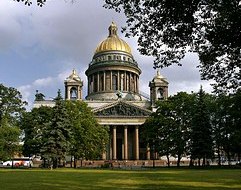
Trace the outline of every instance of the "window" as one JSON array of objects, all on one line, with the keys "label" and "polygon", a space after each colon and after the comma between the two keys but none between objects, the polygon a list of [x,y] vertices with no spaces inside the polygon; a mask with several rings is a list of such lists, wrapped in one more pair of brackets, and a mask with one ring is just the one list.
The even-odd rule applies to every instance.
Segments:
[{"label": "window", "polygon": [[70,90],[70,99],[77,99],[78,98],[77,95],[77,88],[76,87],[72,87]]},{"label": "window", "polygon": [[159,88],[157,92],[157,98],[158,100],[162,100],[164,97],[163,98],[163,93],[164,93],[162,88]]}]

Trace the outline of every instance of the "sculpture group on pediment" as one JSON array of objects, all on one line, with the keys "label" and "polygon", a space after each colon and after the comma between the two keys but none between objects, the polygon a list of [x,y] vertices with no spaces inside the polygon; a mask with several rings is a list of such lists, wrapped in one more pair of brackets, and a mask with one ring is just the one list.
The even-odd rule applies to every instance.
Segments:
[{"label": "sculpture group on pediment", "polygon": [[98,111],[100,112],[94,113],[98,116],[148,116],[149,114],[150,113],[143,111],[145,110],[141,110],[135,107],[130,106],[121,104],[118,104],[118,105],[108,108],[104,110]]}]

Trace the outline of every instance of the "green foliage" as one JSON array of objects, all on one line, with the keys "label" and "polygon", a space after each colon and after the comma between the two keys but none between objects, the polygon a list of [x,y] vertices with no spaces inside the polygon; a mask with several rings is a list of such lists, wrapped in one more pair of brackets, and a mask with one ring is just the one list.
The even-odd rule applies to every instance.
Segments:
[{"label": "green foliage", "polygon": [[144,139],[145,143],[151,147],[155,147],[155,151],[156,151],[161,155],[166,155],[168,162],[169,166],[169,156],[173,156],[178,158],[177,164],[179,167],[181,159],[188,151],[188,141],[190,137],[190,133],[189,133],[191,126],[192,107],[193,103],[194,96],[183,92],[181,92],[176,95],[172,97],[165,101],[160,101],[157,105],[157,109],[156,113],[153,113],[151,117],[147,119],[143,127],[141,135]]},{"label": "green foliage", "polygon": [[91,110],[87,105],[87,104],[81,101],[66,101],[65,105],[68,113],[71,124],[72,133],[71,154],[72,155],[77,159],[96,159],[100,158],[102,153],[104,152],[106,143],[108,142],[108,129],[98,124]]},{"label": "green foliage", "polygon": [[18,125],[18,122],[23,112],[24,114],[25,110],[25,107],[23,107],[27,105],[27,102],[23,101],[22,100],[22,96],[19,91],[18,91],[14,88],[10,87],[6,87],[2,84],[0,84],[0,121],[4,118],[7,120],[10,125]]},{"label": "green foliage", "polygon": [[46,159],[52,163],[54,168],[58,167],[58,162],[65,159],[65,157],[69,147],[71,135],[70,130],[71,126],[66,109],[65,108],[63,99],[62,99],[60,91],[58,91],[58,95],[55,99],[55,105],[53,108],[53,116],[50,122],[44,124],[46,128],[43,133],[43,146],[40,151],[44,159]]},{"label": "green foliage", "polygon": [[211,114],[211,122],[213,130],[213,134],[214,148],[215,148],[218,155],[218,164],[221,165],[221,160],[222,152],[226,152],[228,158],[230,161],[230,149],[231,145],[228,137],[231,132],[232,121],[230,113],[231,109],[231,101],[230,96],[223,94],[218,95],[220,96],[214,97],[213,101],[210,106]]},{"label": "green foliage", "polygon": [[173,105],[173,109],[175,112],[176,127],[173,132],[174,140],[174,145],[173,149],[172,156],[177,157],[177,166],[179,166],[182,157],[189,154],[190,150],[189,143],[190,135],[191,124],[191,120],[193,113],[193,107],[195,95],[193,94],[188,94],[184,92],[180,92],[175,95],[169,98],[169,100]]},{"label": "green foliage", "polygon": [[228,138],[230,142],[230,150],[232,154],[237,154],[241,159],[241,90],[239,89],[237,93],[230,95],[231,96],[230,99],[231,104],[230,105],[230,113],[231,121],[232,125],[229,125],[231,128],[229,135],[228,133]]},{"label": "green foliage", "polygon": [[96,120],[91,110],[86,103],[79,101],[64,101],[61,96],[60,91],[58,91],[58,95],[55,99],[56,107],[46,107],[34,108],[31,112],[25,113],[21,121],[21,125],[24,132],[24,142],[23,151],[26,156],[37,155],[41,155],[44,160],[55,167],[57,167],[58,162],[65,159],[66,154],[70,154],[76,158],[74,159],[99,159],[105,148],[105,146],[108,140],[108,129],[99,125]]},{"label": "green foliage", "polygon": [[22,97],[19,91],[18,92],[15,88],[9,87],[5,87],[4,85],[0,84],[0,160],[5,160],[11,158],[14,154],[18,153],[19,147],[19,135],[20,137],[19,122],[20,118],[26,109],[24,107],[27,103],[21,100]]},{"label": "green foliage", "polygon": [[213,154],[212,145],[213,145],[212,136],[212,130],[210,120],[210,114],[207,106],[209,102],[208,101],[207,95],[205,93],[201,88],[196,97],[196,100],[194,106],[194,113],[192,118],[191,137],[191,158],[194,159],[203,159],[203,165],[205,165],[205,160],[208,158],[212,158]]},{"label": "green foliage", "polygon": [[169,1],[151,0],[150,1],[140,0],[123,1],[121,0],[105,0],[106,3],[104,7],[115,10],[119,12],[123,11],[127,18],[127,24],[123,29],[127,37],[132,36],[138,37],[139,50],[142,54],[156,57],[154,63],[154,67],[166,67],[175,64],[180,65],[180,61],[188,51],[194,52],[198,53],[200,61],[200,68],[202,79],[213,79],[217,84],[213,85],[217,91],[230,90],[235,90],[241,85],[240,69],[241,53],[241,34],[240,30],[241,22],[241,5],[240,0],[228,0],[224,1],[210,0],[173,0]]},{"label": "green foliage", "polygon": [[31,112],[26,112],[23,116],[23,117],[21,121],[21,129],[22,129],[24,133],[24,137],[23,139],[24,143],[23,148],[23,153],[25,156],[40,155],[41,155],[40,151],[43,146],[43,138],[44,140],[43,134],[46,129],[46,123],[50,123],[52,119],[53,115],[53,110],[51,107],[41,106],[42,107],[32,109]]},{"label": "green foliage", "polygon": [[12,158],[16,153],[18,153],[20,147],[18,143],[19,143],[19,141],[20,131],[18,127],[14,126],[10,126],[6,123],[3,122],[3,124],[0,128],[0,160],[8,160]]},{"label": "green foliage", "polygon": [[240,160],[241,154],[241,130],[240,126],[241,116],[241,90],[236,93],[228,95],[223,94],[218,96],[207,94],[202,89],[197,93],[188,94],[184,92],[181,92],[176,95],[172,96],[166,101],[162,101],[157,104],[157,111],[151,115],[151,117],[147,119],[141,130],[141,136],[147,146],[148,144],[152,151],[156,151],[161,155],[166,155],[168,160],[169,155],[177,158],[177,165],[179,165],[180,161],[183,156],[190,156],[192,160],[198,160],[201,166],[201,159],[203,165],[207,164],[206,160],[214,158],[214,150],[217,156],[219,165],[222,165],[222,159],[228,159],[229,161],[233,158]]}]

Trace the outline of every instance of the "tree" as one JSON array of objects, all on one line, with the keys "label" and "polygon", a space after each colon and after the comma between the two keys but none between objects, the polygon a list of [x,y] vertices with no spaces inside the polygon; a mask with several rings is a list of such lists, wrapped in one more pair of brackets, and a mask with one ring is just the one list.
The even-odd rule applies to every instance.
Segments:
[{"label": "tree", "polygon": [[224,157],[223,152],[226,152],[226,154],[229,160],[231,159],[230,156],[230,150],[231,144],[229,138],[231,131],[232,121],[230,113],[231,105],[230,97],[225,94],[219,94],[218,96],[214,97],[213,96],[213,101],[211,101],[209,106],[211,123],[213,131],[213,139],[215,152],[217,153],[218,163],[218,165],[221,165]]},{"label": "tree", "polygon": [[38,108],[33,108],[30,112],[26,112],[23,116],[22,120],[21,121],[21,128],[23,131],[24,135],[23,142],[24,140],[23,149],[23,154],[26,156],[30,156],[37,155],[41,156],[41,149],[43,146],[43,139],[44,139],[43,135],[45,132],[47,123],[50,123],[53,117],[53,108],[44,106],[42,106]]},{"label": "tree", "polygon": [[231,96],[230,112],[232,124],[231,127],[231,132],[229,138],[231,146],[230,147],[230,151],[239,158],[237,159],[240,160],[241,158],[241,119],[241,90],[239,89],[235,94],[229,95]]},{"label": "tree", "polygon": [[180,92],[175,95],[170,97],[169,96],[169,101],[171,101],[173,105],[173,109],[175,112],[175,119],[177,123],[173,133],[174,140],[174,144],[172,156],[177,157],[177,166],[180,166],[180,161],[183,156],[187,156],[190,152],[189,148],[190,139],[190,135],[191,125],[193,113],[193,107],[195,95],[193,94],[188,94],[185,92]]},{"label": "tree", "polygon": [[71,124],[72,137],[71,144],[70,154],[75,158],[74,166],[76,167],[76,161],[79,159],[99,159],[105,150],[108,140],[108,129],[105,127],[99,125],[96,120],[91,110],[87,105],[87,104],[81,101],[70,101],[66,100],[65,104],[67,111]]},{"label": "tree", "polygon": [[25,107],[24,106],[28,104],[24,101],[22,101],[22,97],[19,91],[18,91],[14,88],[10,87],[6,87],[2,84],[0,84],[0,160],[5,160],[11,158],[15,154],[18,152],[20,136],[19,123],[19,121],[22,115],[25,111]]},{"label": "tree", "polygon": [[174,136],[175,132],[174,132],[177,127],[177,123],[175,119],[175,111],[173,110],[172,103],[168,100],[164,101],[162,101],[158,103],[156,112],[152,114],[150,118],[148,118],[141,130],[142,132],[141,134],[144,139],[145,144],[149,146],[152,149],[153,153],[153,159],[155,159],[155,155],[156,151],[160,156],[166,156],[167,160],[167,164],[169,168],[170,164],[170,159],[169,159],[173,152],[174,146],[174,141],[175,137]]},{"label": "tree", "polygon": [[16,126],[10,126],[6,121],[2,121],[0,128],[0,160],[7,160],[12,158],[13,156],[19,152],[19,147],[20,149],[19,142],[20,131],[19,128]]},{"label": "tree", "polygon": [[213,146],[212,133],[210,118],[209,114],[207,96],[201,87],[197,95],[197,97],[196,101],[194,105],[194,113],[192,118],[191,139],[191,159],[198,159],[198,163],[199,167],[201,158],[203,161],[202,165],[206,165],[206,159],[208,158],[212,158],[213,155],[212,144]]},{"label": "tree", "polygon": [[114,9],[118,12],[123,11],[127,18],[127,26],[122,28],[127,37],[132,36],[138,37],[139,50],[143,55],[155,56],[154,67],[166,67],[175,64],[180,65],[180,61],[188,51],[195,52],[199,55],[201,75],[202,79],[213,79],[216,83],[214,86],[216,91],[231,90],[236,90],[241,84],[240,66],[241,56],[241,1],[239,0],[187,0],[149,0],[151,1],[139,0],[124,1],[120,0],[105,0],[106,4],[103,6],[109,9]]},{"label": "tree", "polygon": [[57,168],[60,161],[64,161],[65,159],[66,154],[69,148],[71,135],[70,130],[71,125],[64,104],[63,98],[62,98],[60,90],[59,89],[57,97],[55,99],[55,105],[53,108],[53,117],[50,123],[45,123],[45,125],[46,129],[43,134],[43,146],[41,150],[44,159],[48,160],[53,167],[53,168]]}]

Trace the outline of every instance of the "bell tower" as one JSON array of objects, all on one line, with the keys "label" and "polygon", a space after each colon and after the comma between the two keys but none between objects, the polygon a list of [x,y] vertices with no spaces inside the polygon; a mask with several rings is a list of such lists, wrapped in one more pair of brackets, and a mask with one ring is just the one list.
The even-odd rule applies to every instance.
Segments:
[{"label": "bell tower", "polygon": [[81,79],[77,74],[75,69],[73,69],[72,73],[69,77],[68,76],[64,82],[65,86],[65,99],[68,100],[82,100],[82,93],[83,81],[81,81]]},{"label": "bell tower", "polygon": [[150,95],[151,103],[152,107],[154,107],[156,102],[159,100],[159,101],[164,100],[166,100],[168,96],[168,82],[166,78],[165,78],[161,75],[159,70],[157,70],[157,74],[156,75],[149,84],[150,90]]}]

